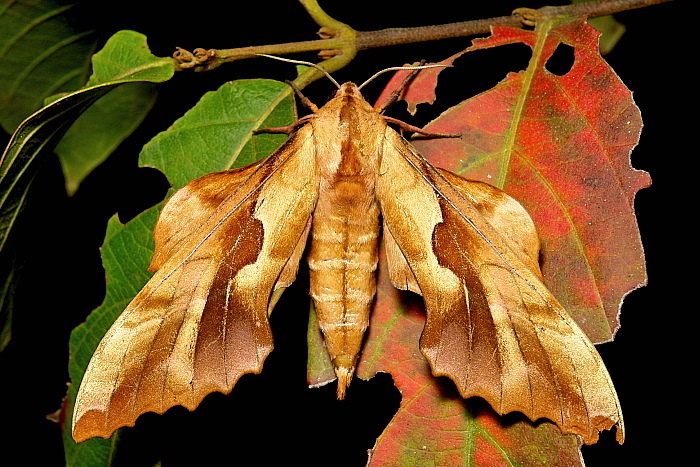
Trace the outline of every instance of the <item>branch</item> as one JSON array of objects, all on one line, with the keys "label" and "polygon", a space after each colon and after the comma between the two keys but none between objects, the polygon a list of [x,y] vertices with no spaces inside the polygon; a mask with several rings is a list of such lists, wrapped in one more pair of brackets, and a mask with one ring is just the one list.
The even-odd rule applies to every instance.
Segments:
[{"label": "branch", "polygon": [[[195,49],[193,53],[180,48],[175,52],[174,57],[182,69],[192,68],[196,71],[208,71],[228,62],[254,57],[260,54],[282,55],[310,51],[319,51],[319,56],[326,60],[319,64],[329,72],[336,71],[349,63],[358,51],[379,47],[475,35],[489,32],[492,26],[522,27],[531,24],[533,18],[552,17],[597,17],[667,2],[672,0],[601,0],[562,6],[546,6],[536,10],[519,9],[507,16],[430,26],[407,28],[394,28],[372,31],[357,31],[349,26],[330,17],[319,6],[317,0],[299,0],[313,19],[322,27],[318,33],[321,39],[317,40],[227,49]],[[295,80],[295,84],[301,89],[322,75],[318,70],[311,69]]]},{"label": "branch", "polygon": [[[490,32],[492,26],[506,26],[518,28],[523,26],[524,17],[522,13],[522,9],[518,9],[508,16],[430,26],[410,28],[397,28],[366,32],[358,32],[358,39],[357,46],[358,50],[401,44],[466,36]],[[531,10],[536,17],[578,17],[585,16],[592,18],[666,2],[672,0],[598,0],[590,2],[561,6],[546,6],[536,10]]]}]

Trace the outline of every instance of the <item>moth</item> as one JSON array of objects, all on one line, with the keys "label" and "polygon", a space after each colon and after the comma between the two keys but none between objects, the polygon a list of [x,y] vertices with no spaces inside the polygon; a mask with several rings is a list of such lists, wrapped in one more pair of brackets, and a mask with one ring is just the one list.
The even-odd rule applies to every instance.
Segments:
[{"label": "moth", "polygon": [[156,273],[112,325],[92,357],[79,389],[73,415],[73,438],[79,442],[94,436],[109,437],[118,427],[131,426],[145,412],[161,413],[178,404],[192,410],[211,392],[229,393],[242,374],[259,373],[274,344],[267,315],[271,292],[293,283],[306,245],[312,296],[328,352],[337,374],[338,399],[343,399],[354,372],[375,295],[379,240],[383,236],[391,281],[397,288],[423,295],[427,318],[419,345],[435,376],[449,376],[464,398],[480,396],[500,414],[519,411],[533,421],[545,417],[558,425],[562,432],[580,435],[587,444],[597,441],[599,431],[617,426],[618,442],[624,441],[623,421],[617,396],[605,366],[591,342],[543,284],[538,262],[539,241],[533,222],[523,207],[501,190],[432,166],[363,98],[357,84],[343,83],[329,103],[297,122],[290,138],[272,156],[243,168],[208,174],[185,185],[165,204],[154,231],[156,246],[150,269]]}]

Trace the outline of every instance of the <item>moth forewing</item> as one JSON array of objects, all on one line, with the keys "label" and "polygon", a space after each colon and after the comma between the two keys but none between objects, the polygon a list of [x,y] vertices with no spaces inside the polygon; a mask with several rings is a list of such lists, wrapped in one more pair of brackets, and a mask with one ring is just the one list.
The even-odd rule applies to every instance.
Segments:
[{"label": "moth forewing", "polygon": [[586,443],[596,442],[599,431],[618,424],[618,439],[623,440],[624,430],[618,399],[609,376],[594,346],[543,284],[537,260],[539,244],[533,222],[518,203],[499,190],[479,182],[471,182],[449,172],[436,169],[396,135],[393,151],[385,151],[377,187],[384,222],[414,275],[426,305],[427,321],[421,340],[421,348],[435,375],[448,376],[454,381],[463,397],[479,396],[485,399],[501,414],[519,410],[533,420],[547,418],[557,423],[564,432],[580,434]]},{"label": "moth forewing", "polygon": [[[267,317],[267,307],[271,291],[290,257],[297,260],[300,255],[294,253],[314,207],[318,189],[313,155],[299,153],[295,144],[287,144],[266,160],[246,168],[207,175],[190,183],[177,192],[165,206],[156,231],[156,248],[152,265],[159,269],[109,329],[90,361],[79,390],[73,415],[73,437],[77,442],[94,436],[109,437],[118,427],[134,425],[137,416],[149,411],[161,413],[176,404],[192,410],[212,391],[229,392],[241,374],[261,372],[263,361],[272,348],[272,338]],[[289,265],[286,280],[294,268]]]}]

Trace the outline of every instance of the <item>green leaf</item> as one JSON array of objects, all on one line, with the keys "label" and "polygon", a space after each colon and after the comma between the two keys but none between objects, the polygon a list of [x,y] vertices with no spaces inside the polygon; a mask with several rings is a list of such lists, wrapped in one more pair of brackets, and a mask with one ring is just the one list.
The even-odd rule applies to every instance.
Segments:
[{"label": "green leaf", "polygon": [[161,82],[170,78],[175,72],[171,60],[150,55],[144,56],[145,36],[129,31],[123,31],[115,34],[105,47],[105,51],[112,47],[123,51],[125,44],[133,49],[134,54],[140,54],[139,61],[127,60],[113,67],[114,74],[100,82],[92,81],[87,87],[62,97],[43,108],[22,122],[13,135],[0,161],[0,248],[4,245],[7,235],[22,204],[22,197],[42,160],[48,153],[47,149],[53,147],[77,118],[98,99],[121,84],[139,81],[152,82]]},{"label": "green leaf", "polygon": [[167,130],[158,135],[144,147],[140,160],[142,165],[160,169],[176,189],[194,179],[208,173],[235,167],[245,166],[270,154],[287,138],[283,135],[262,135],[252,136],[252,131],[259,128],[277,127],[289,124],[293,117],[293,103],[289,86],[272,80],[240,80],[227,83],[214,92],[206,93],[197,105],[180,118]]},{"label": "green leaf", "polygon": [[309,321],[307,327],[307,382],[310,387],[321,387],[335,380],[336,378],[333,364],[328,353],[313,302],[310,305]]},{"label": "green leaf", "polygon": [[[617,21],[612,14],[600,17],[587,19],[587,22],[601,33],[599,48],[601,54],[604,55],[612,51],[626,30],[625,26]],[[589,2],[593,0],[572,0],[573,4]]]},{"label": "green leaf", "polygon": [[111,91],[85,111],[71,127],[55,148],[55,152],[59,158],[63,171],[67,193],[73,195],[85,177],[108,157],[133,131],[137,129],[154,104],[156,97],[154,85],[145,83],[127,83]]},{"label": "green leaf", "polygon": [[[116,88],[84,112],[62,139],[55,149],[63,168],[67,192],[72,195],[86,176],[109,156],[116,147],[138,127],[152,107],[156,96],[153,85],[140,82]],[[150,72],[150,64],[166,59],[153,56],[146,46],[145,37],[132,31],[120,31],[112,37],[101,51],[92,57],[93,73],[87,85],[92,86],[98,85],[122,76],[130,75],[132,79],[138,79],[141,74],[146,78]]]},{"label": "green leaf", "polygon": [[600,53],[604,55],[611,52],[626,31],[626,27],[615,19],[613,15],[603,16],[604,17],[591,18],[587,20],[589,24],[602,33],[599,44]]},{"label": "green leaf", "polygon": [[86,322],[73,329],[70,339],[69,375],[73,383],[69,386],[67,398],[70,402],[63,434],[66,465],[91,465],[95,466],[111,464],[118,441],[118,435],[109,440],[94,438],[78,444],[72,440],[70,432],[70,422],[73,404],[86,367],[102,336],[126,305],[151,275],[147,270],[154,242],[151,233],[159,211],[159,206],[145,212],[130,222],[126,226],[121,224],[116,216],[110,219],[102,249],[102,257],[106,275],[109,279],[105,300],[100,307],[91,313]]},{"label": "green leaf", "polygon": [[11,134],[19,124],[32,113],[43,106],[44,99],[51,94],[76,90],[85,83],[89,72],[89,57],[94,52],[97,35],[93,32],[80,27],[73,19],[73,6],[60,6],[51,1],[9,0],[0,0],[0,87],[0,125]]},{"label": "green leaf", "polygon": [[139,126],[152,106],[156,97],[153,85],[149,83],[153,64],[162,64],[169,59],[153,56],[148,49],[144,35],[131,31],[120,31],[110,38],[103,49],[92,57],[93,73],[87,84],[88,88],[129,76],[130,81],[137,81],[115,89],[98,101],[81,115],[57,145],[56,150],[62,165],[68,193],[73,194],[82,180],[96,167],[107,158],[112,151]]},{"label": "green leaf", "polygon": [[[87,87],[59,98],[24,120],[16,130],[0,160],[0,254],[6,245],[8,236],[25,204],[25,199],[35,174],[41,164],[75,120],[94,103],[108,92],[125,83],[144,82],[162,82],[173,76],[174,68],[171,59],[152,56],[146,46],[145,36],[131,31],[123,31],[114,35],[107,43],[102,54],[113,60]],[[11,310],[1,310],[3,335],[7,335]],[[0,283],[5,284],[1,290],[11,290],[8,276],[4,275],[0,277]],[[130,51],[137,60],[129,56]],[[120,53],[124,58],[118,61]]]},{"label": "green leaf", "polygon": [[[295,119],[291,89],[285,84],[268,80],[240,80],[225,84],[216,91],[205,94],[199,103],[171,126],[144,146],[140,159],[141,165],[149,165],[163,171],[176,189],[204,173],[240,167],[271,154],[284,140],[286,136],[265,134],[252,136],[252,131],[259,128],[285,126]],[[72,383],[69,389],[65,429],[63,435],[67,465],[110,465],[118,446],[118,432],[108,440],[94,438],[78,445],[70,438],[72,409],[80,382],[92,354],[111,324],[151,276],[146,271],[152,255],[154,245],[151,234],[161,205],[148,210],[124,226],[115,218],[110,220],[102,254],[107,280],[106,296],[102,305],[91,313],[84,324],[76,327],[71,336],[69,370]]]},{"label": "green leaf", "polygon": [[12,253],[0,254],[0,277],[6,278],[5,282],[0,283],[0,323],[4,323],[0,329],[0,350],[4,349],[11,339],[11,327],[13,308],[13,302],[16,283],[14,279],[16,272],[15,256],[13,251]]}]

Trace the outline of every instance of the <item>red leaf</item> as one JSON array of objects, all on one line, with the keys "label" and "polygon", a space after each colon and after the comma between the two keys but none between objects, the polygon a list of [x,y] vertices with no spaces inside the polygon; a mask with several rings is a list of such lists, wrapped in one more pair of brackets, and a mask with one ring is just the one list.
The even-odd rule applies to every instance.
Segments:
[{"label": "red leaf", "polygon": [[[533,57],[526,71],[511,74],[495,87],[450,109],[425,128],[431,132],[463,134],[461,139],[416,140],[414,144],[432,163],[470,178],[485,181],[503,189],[523,204],[535,221],[542,243],[542,269],[549,288],[594,342],[609,341],[619,325],[617,316],[621,301],[628,292],[646,283],[644,258],[633,206],[634,193],[650,184],[649,174],[630,167],[629,154],[638,141],[641,128],[641,116],[628,90],[598,53],[598,32],[579,19],[556,24],[548,33],[495,27],[491,37],[475,41],[469,51],[522,41],[533,48]],[[545,64],[561,42],[575,48],[575,60],[570,71],[561,77],[546,71]]]},{"label": "red leaf", "polygon": [[[440,67],[438,68],[430,68],[420,72],[411,82],[409,86],[405,88],[401,95],[401,100],[407,101],[408,107],[408,112],[414,116],[417,110],[417,105],[421,103],[426,103],[433,104],[436,98],[435,91],[439,74],[446,68]],[[379,108],[386,104],[392,92],[400,87],[411,72],[409,69],[405,71],[399,71],[395,73],[373,106]],[[451,66],[455,60],[466,52],[465,50],[437,63],[446,66]]]},{"label": "red leaf", "polygon": [[[432,376],[418,345],[425,319],[421,302],[406,300],[414,295],[397,291],[389,281],[383,256],[380,265],[377,304],[373,314],[367,342],[358,365],[357,376],[367,380],[380,371],[389,372],[402,395],[401,407],[378,440],[372,452],[369,466],[421,465],[464,465],[481,466],[532,465],[580,465],[579,444],[577,437],[572,435],[563,436],[555,425],[544,423],[535,426],[522,417],[513,416],[507,425],[482,401],[471,399],[466,401],[459,396],[451,383],[446,379],[438,380]],[[444,388],[439,381],[445,382]]]},{"label": "red leaf", "polygon": [[[634,193],[651,183],[648,174],[631,168],[628,155],[638,141],[642,120],[629,91],[598,54],[598,33],[582,20],[542,20],[535,31],[495,27],[492,36],[478,40],[465,52],[522,41],[534,50],[527,70],[512,74],[494,88],[451,108],[425,129],[437,133],[461,133],[461,139],[446,138],[414,141],[415,147],[435,165],[502,188],[526,207],[536,223],[542,243],[542,266],[547,285],[594,342],[609,340],[618,327],[617,314],[624,295],[646,282],[645,264],[633,207]],[[550,423],[533,424],[515,414],[500,418],[477,399],[461,400],[449,381],[433,378],[417,344],[425,322],[421,304],[409,301],[413,295],[397,292],[387,280],[385,266],[381,264],[376,306],[356,375],[368,379],[381,370],[390,373],[403,396],[400,409],[376,443],[369,465],[581,465],[577,437],[563,434]],[[547,62],[561,42],[574,48],[575,59],[571,70],[560,77],[545,70]],[[419,87],[422,97],[406,96],[415,104],[428,101],[436,82],[436,70],[421,72],[412,85]],[[398,85],[404,78],[396,78],[387,88]],[[316,378],[317,384],[328,378]]]}]

